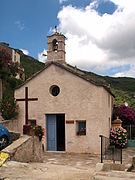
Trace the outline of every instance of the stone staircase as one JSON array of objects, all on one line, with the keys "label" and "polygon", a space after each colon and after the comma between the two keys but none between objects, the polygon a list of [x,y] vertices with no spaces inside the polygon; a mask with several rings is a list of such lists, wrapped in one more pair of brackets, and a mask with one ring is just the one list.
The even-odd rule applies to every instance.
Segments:
[{"label": "stone staircase", "polygon": [[126,166],[128,170],[127,171],[135,172],[135,147],[130,147],[123,149],[123,164],[125,164],[125,166]]},{"label": "stone staircase", "polygon": [[130,171],[135,173],[135,154],[132,159],[132,165],[130,170],[132,170]]}]

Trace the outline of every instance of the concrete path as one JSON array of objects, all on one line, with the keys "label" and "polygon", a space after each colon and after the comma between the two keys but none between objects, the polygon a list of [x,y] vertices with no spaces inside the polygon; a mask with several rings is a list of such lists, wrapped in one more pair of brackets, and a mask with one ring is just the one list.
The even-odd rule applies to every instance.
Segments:
[{"label": "concrete path", "polygon": [[99,157],[95,155],[85,154],[76,154],[56,153],[45,153],[44,156],[44,162],[42,163],[23,163],[12,161],[10,161],[6,163],[6,167],[1,167],[0,170],[0,178],[6,180],[57,180],[93,180],[93,178],[92,178],[96,164],[99,160]]},{"label": "concrete path", "polygon": [[[94,179],[97,180],[129,180],[133,179],[135,180],[135,172],[118,171],[116,171],[102,172],[104,171],[100,172],[94,172]],[[123,163],[127,169],[131,166],[132,162],[132,158],[134,154],[135,156],[135,148],[130,148],[132,147],[123,149]]]},{"label": "concrete path", "polygon": [[80,169],[82,169],[86,170],[90,168],[95,168],[97,163],[100,161],[100,157],[99,155],[85,154],[76,154],[62,153],[46,152],[48,153],[44,153],[44,157],[43,162],[47,164],[52,164],[61,165],[66,166],[64,165]]},{"label": "concrete path", "polygon": [[104,171],[95,173],[94,178],[94,180],[135,180],[135,173],[130,172],[118,171],[102,172]]},{"label": "concrete path", "polygon": [[86,170],[73,167],[71,167],[64,165],[57,165],[41,163],[20,163],[11,161],[13,162],[7,162],[7,167],[1,167],[0,172],[0,178],[6,180],[92,180],[92,176],[94,171],[94,169]]},{"label": "concrete path", "polygon": [[[50,153],[44,153],[43,159],[44,163],[22,163],[18,162],[10,161],[6,163],[6,167],[0,167],[0,180],[4,179],[5,180],[128,180],[135,179],[135,173],[125,172],[122,171],[100,172],[95,173],[95,169],[97,161],[98,162],[100,162],[100,157],[95,155],[87,154],[76,154],[58,153],[54,153],[48,152]],[[123,153],[124,163],[131,163],[131,158],[134,153],[135,153],[135,149],[128,149]],[[93,175],[94,173],[94,177],[93,179]]]}]

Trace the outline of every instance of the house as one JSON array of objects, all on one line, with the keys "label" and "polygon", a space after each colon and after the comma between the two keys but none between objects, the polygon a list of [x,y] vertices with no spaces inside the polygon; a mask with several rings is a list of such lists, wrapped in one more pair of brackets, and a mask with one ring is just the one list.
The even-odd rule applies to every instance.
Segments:
[{"label": "house", "polygon": [[26,122],[25,123],[25,119],[27,119],[27,123],[32,124],[36,123],[42,126],[45,130],[45,136],[43,140],[45,151],[60,151],[80,153],[100,153],[100,139],[99,135],[103,135],[109,138],[109,133],[111,125],[112,108],[113,100],[113,95],[110,90],[106,83],[98,77],[81,70],[75,67],[68,65],[65,60],[65,36],[57,32],[52,35],[48,37],[48,42],[47,61],[43,69],[35,74],[23,84],[15,90],[15,98],[21,101],[17,102],[19,106],[19,115],[18,119],[19,123],[19,131],[23,133],[23,126]]},{"label": "house", "polygon": [[[21,50],[17,50],[10,47],[9,44],[2,42],[0,44],[0,48],[6,48],[9,53],[11,54],[13,64],[14,63],[18,63],[18,64],[20,67],[20,54],[18,52]],[[19,69],[19,70],[16,77],[17,79],[21,79],[24,80],[25,78],[25,76],[24,69],[19,67]]]}]

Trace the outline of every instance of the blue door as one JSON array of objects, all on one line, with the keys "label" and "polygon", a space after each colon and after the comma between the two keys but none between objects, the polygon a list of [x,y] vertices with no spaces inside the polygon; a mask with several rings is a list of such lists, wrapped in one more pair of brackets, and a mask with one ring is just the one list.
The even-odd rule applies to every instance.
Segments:
[{"label": "blue door", "polygon": [[47,115],[47,150],[50,151],[57,151],[57,138],[56,123],[56,115]]}]

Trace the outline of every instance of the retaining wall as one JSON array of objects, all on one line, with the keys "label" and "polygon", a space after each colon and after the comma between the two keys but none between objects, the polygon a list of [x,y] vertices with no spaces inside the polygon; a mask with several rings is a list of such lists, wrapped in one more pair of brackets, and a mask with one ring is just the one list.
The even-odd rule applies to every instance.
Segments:
[{"label": "retaining wall", "polygon": [[15,141],[10,145],[6,148],[2,150],[2,152],[7,153],[8,153],[9,157],[9,160],[23,162],[42,162],[42,144],[40,140],[39,142],[39,138],[35,136],[30,136],[24,135],[19,138],[19,139]]},{"label": "retaining wall", "polygon": [[14,119],[10,120],[0,120],[0,125],[1,125],[5,127],[10,131],[12,131],[19,132],[18,128],[19,130],[18,124],[18,120],[17,119]]}]

